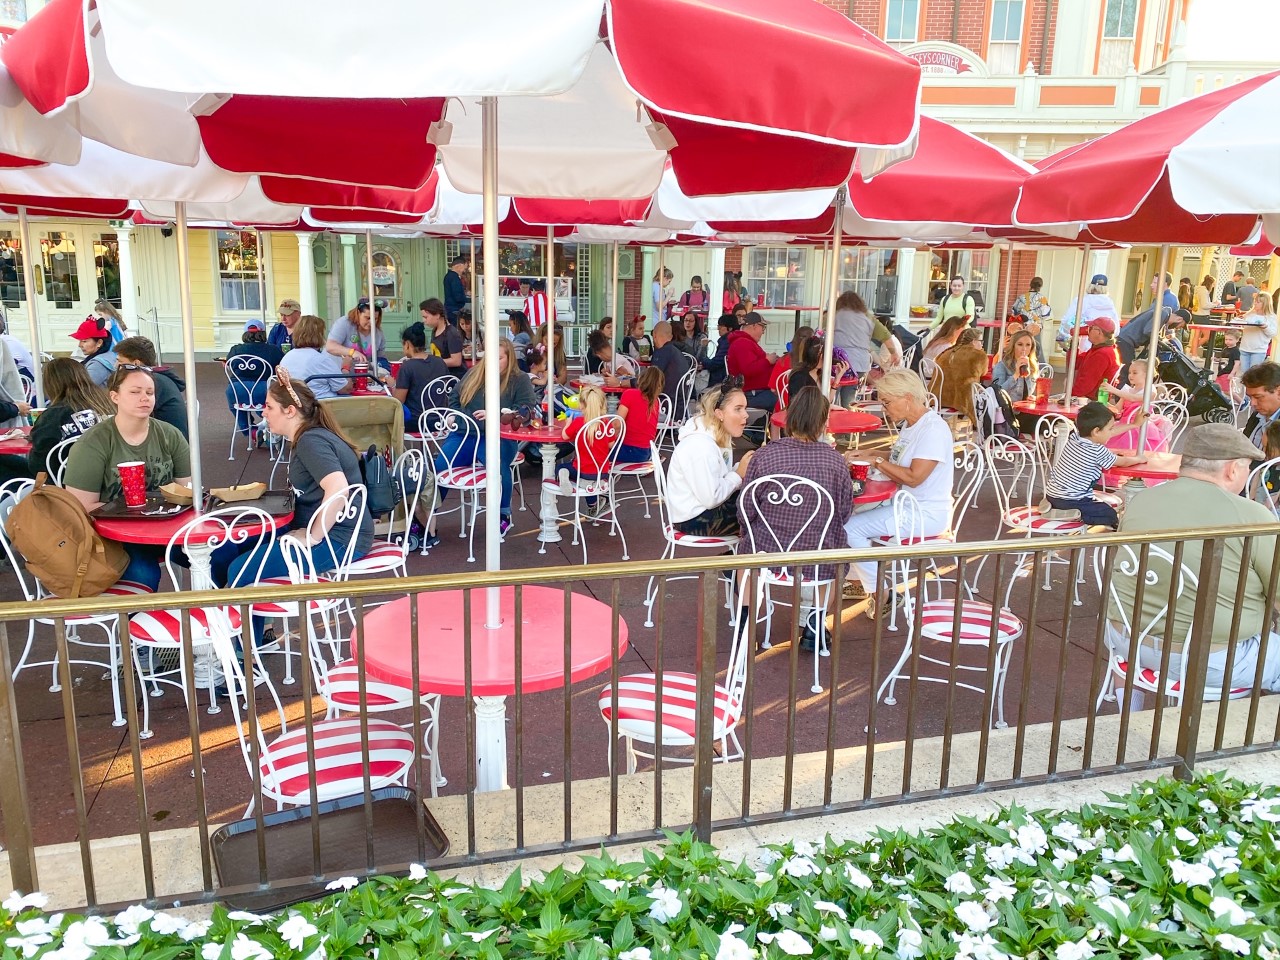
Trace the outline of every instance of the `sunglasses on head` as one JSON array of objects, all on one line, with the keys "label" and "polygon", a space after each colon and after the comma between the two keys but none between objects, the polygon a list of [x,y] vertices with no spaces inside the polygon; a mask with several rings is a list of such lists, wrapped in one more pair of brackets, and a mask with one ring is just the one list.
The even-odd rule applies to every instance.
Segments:
[{"label": "sunglasses on head", "polygon": [[117,363],[117,369],[129,372],[141,371],[144,372],[152,372],[152,367],[146,365],[129,363]]}]

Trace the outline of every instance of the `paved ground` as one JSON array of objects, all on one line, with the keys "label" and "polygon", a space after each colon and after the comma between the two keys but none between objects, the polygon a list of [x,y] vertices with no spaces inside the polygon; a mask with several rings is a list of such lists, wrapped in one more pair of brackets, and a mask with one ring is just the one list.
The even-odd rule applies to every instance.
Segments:
[{"label": "paved ground", "polygon": [[[1039,602],[1035,630],[1013,653],[1004,705],[1012,724],[1024,710],[1027,723],[1050,720],[1059,702],[1064,716],[1084,716],[1097,612],[1096,590],[1082,584],[1083,607],[1070,607],[1062,565],[1057,567],[1051,592],[1033,591]],[[100,668],[75,667],[74,705],[90,831],[95,838],[137,832],[139,826],[130,742],[125,729],[112,727],[109,687]],[[49,692],[48,668],[26,670],[17,681],[25,762],[38,844],[74,840],[78,833],[61,695]],[[845,609],[836,698],[832,706],[830,660],[821,665],[825,694],[811,694],[812,659],[808,652],[798,655],[794,747],[802,752],[826,747],[829,710],[835,709],[834,740],[838,747],[864,744],[868,704],[874,691],[872,625],[856,606]],[[195,803],[186,708],[172,689],[151,704],[155,738],[142,744],[147,818],[166,827],[193,823]],[[199,712],[209,818],[216,821],[239,818],[250,795],[250,781],[226,710],[211,716],[202,707]],[[898,705],[879,707],[877,736],[884,741],[944,734],[948,700],[953,699],[953,731],[981,729],[983,694],[921,683],[911,731],[907,729],[906,687],[900,687]],[[756,659],[751,751],[758,755],[778,755],[786,750],[791,648],[780,635],[775,646]],[[518,759],[529,784],[562,779],[566,710],[562,691],[528,695]],[[606,772],[607,730],[595,705],[603,677],[578,683],[569,692],[574,777],[597,776]],[[200,366],[206,479],[211,484],[232,482],[243,464],[225,460],[231,419],[225,408],[221,367],[211,364]],[[517,528],[503,550],[507,568],[581,564],[581,552],[566,540],[540,556],[536,549],[536,468],[527,467],[529,511],[516,513]],[[686,580],[667,589],[663,660],[666,670],[693,669],[696,633],[694,586]],[[655,668],[657,630],[644,628],[644,580],[626,579],[619,583],[619,610],[630,631],[631,646],[622,660],[626,672]],[[450,794],[465,787],[465,720],[460,699],[444,700],[440,752]],[[472,569],[452,518],[442,523],[443,543],[428,557],[410,559],[412,576]],[[639,503],[624,508],[632,560],[658,557],[664,549],[656,519],[645,521]],[[964,539],[982,539],[995,531],[995,496],[987,487],[965,524]],[[619,560],[621,547],[602,528],[588,530],[593,561]],[[903,632],[885,630],[879,676],[883,677],[902,649]],[[572,586],[608,603],[612,583],[583,579]],[[291,721],[302,715],[297,689],[278,685]],[[1030,592],[1025,580],[1015,585],[1013,607],[1026,619]],[[266,479],[268,464],[265,452],[255,452],[246,477]],[[727,660],[729,629],[720,609],[720,666]],[[19,598],[12,574],[0,578],[0,598]],[[517,750],[515,726],[508,721],[512,779],[516,776]],[[990,597],[992,565],[988,564],[980,592]],[[968,650],[961,662],[984,663],[982,651]],[[16,629],[10,631],[11,654],[16,658],[21,649]],[[52,634],[41,628],[37,643],[49,650]],[[1072,614],[1069,632],[1064,636],[1064,611]],[[260,695],[259,710],[270,710],[270,700]],[[279,680],[279,657],[269,669]]]}]

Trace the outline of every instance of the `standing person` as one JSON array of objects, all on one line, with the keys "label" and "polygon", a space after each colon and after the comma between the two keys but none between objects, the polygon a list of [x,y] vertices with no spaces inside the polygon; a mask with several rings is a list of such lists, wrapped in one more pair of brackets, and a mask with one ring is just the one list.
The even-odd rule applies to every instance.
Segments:
[{"label": "standing person", "polygon": [[463,337],[459,326],[448,322],[444,304],[436,298],[429,298],[420,302],[419,307],[424,329],[431,334],[430,350],[440,358],[453,374],[460,377],[465,371],[463,347]]},{"label": "standing person", "polygon": [[684,417],[686,412],[675,408],[678,401],[677,393],[680,383],[691,367],[690,359],[672,343],[672,324],[667,321],[662,321],[654,325],[652,336],[655,348],[650,360],[651,366],[660,370],[664,376],[663,392],[673,404],[673,417],[678,420]]},{"label": "standing person", "polygon": [[976,320],[978,309],[973,295],[967,291],[967,280],[962,274],[952,276],[948,292],[939,302],[936,316],[929,329],[931,331],[941,326],[946,320],[954,318],[963,318],[967,325]]},{"label": "standing person", "polygon": [[690,417],[681,429],[668,466],[666,487],[668,517],[676,531],[693,536],[736,536],[740,531],[736,497],[754,456],[754,451],[747,451],[735,466],[733,462],[733,443],[744,431],[748,421],[747,400],[738,378],[730,377],[718,388],[710,390],[702,396],[702,415]]},{"label": "standing person", "polygon": [[[324,319],[314,315],[303,315],[297,322],[292,333],[293,347],[284,357],[280,365],[296,383],[305,383],[317,399],[326,399],[350,392],[352,385],[351,379],[342,376],[342,363],[337,357],[323,349],[326,344]],[[309,379],[324,375],[334,375],[334,379]]]},{"label": "standing person", "polygon": [[[1133,317],[1121,330],[1117,338],[1117,344],[1123,362],[1127,363],[1133,360],[1138,350],[1148,345],[1156,315],[1156,305]],[[1168,287],[1172,275],[1165,273],[1166,285],[1163,294],[1160,315],[1162,322],[1166,321],[1172,326],[1180,325],[1177,319],[1178,304],[1176,296]],[[1153,276],[1151,288],[1153,299],[1158,283],[1158,276]]]},{"label": "standing person", "polygon": [[1063,316],[1057,336],[1058,343],[1068,343],[1071,338],[1071,332],[1076,323],[1082,324],[1082,329],[1098,317],[1107,317],[1113,322],[1113,329],[1119,329],[1120,317],[1114,303],[1107,292],[1108,278],[1105,274],[1096,274],[1091,279],[1081,304],[1078,298],[1073,298]]},{"label": "standing person", "polygon": [[82,362],[94,383],[101,387],[105,387],[117,365],[117,357],[112,348],[109,330],[103,326],[100,319],[95,316],[89,316],[69,337],[78,341],[84,356]]},{"label": "standing person", "polygon": [[142,367],[150,373],[154,382],[154,407],[151,416],[174,427],[186,439],[188,435],[188,420],[186,403],[184,398],[185,382],[168,367],[158,367],[156,351],[150,340],[144,337],[131,337],[123,340],[115,347],[120,365]]},{"label": "standing person", "polygon": [[777,398],[768,380],[778,356],[764,351],[759,342],[767,331],[767,322],[759,312],[752,311],[746,315],[742,328],[728,335],[730,343],[726,356],[726,366],[727,376],[742,376],[749,407],[771,411],[777,406]]},{"label": "standing person", "polygon": [[69,358],[53,358],[45,364],[42,373],[47,407],[37,419],[30,433],[31,449],[27,458],[31,477],[43,471],[52,475],[55,464],[49,464],[48,455],[59,442],[82,435],[99,422],[114,415],[115,409],[105,391],[92,382],[81,364]]},{"label": "standing person", "polygon": [[462,255],[457,255],[452,259],[443,279],[444,295],[444,304],[447,321],[452,324],[457,325],[458,312],[467,306],[468,296],[465,283],[462,279],[468,268],[468,258]]},{"label": "standing person", "polygon": [[624,437],[616,458],[618,463],[645,463],[651,461],[651,446],[657,434],[659,407],[659,398],[662,393],[665,378],[660,370],[651,366],[641,371],[635,386],[624,391],[620,397],[617,412],[624,421]]},{"label": "standing person", "polygon": [[[246,322],[241,343],[233,346],[228,352],[228,359],[239,356],[252,356],[258,358],[273,372],[282,362],[284,354],[281,347],[267,342],[267,335],[263,330],[262,320],[254,318]],[[235,416],[237,432],[247,436],[251,429],[251,421],[248,412],[236,409],[236,404],[248,404],[261,405],[265,402],[269,376],[255,382],[248,383],[228,382],[225,392],[229,410]],[[275,328],[281,328],[283,324],[277,324]]]},{"label": "standing person", "polygon": [[292,349],[292,332],[298,320],[302,316],[299,301],[292,299],[283,299],[278,307],[279,322],[273,326],[267,338],[267,343],[278,348],[283,352],[286,347]]},{"label": "standing person", "polygon": [[741,271],[734,271],[726,270],[724,274],[724,286],[722,298],[722,313],[730,313],[742,297],[741,280]]},{"label": "standing person", "polygon": [[1221,293],[1221,301],[1224,306],[1238,303],[1239,297],[1238,292],[1238,288],[1244,284],[1244,272],[1237,270],[1232,274],[1232,279],[1224,283]]},{"label": "standing person", "polygon": [[1077,355],[1074,378],[1070,386],[1070,392],[1073,397],[1082,397],[1088,400],[1096,399],[1100,386],[1114,378],[1121,365],[1121,356],[1114,339],[1116,325],[1109,317],[1099,316],[1083,328],[1088,340],[1088,349],[1082,348]]},{"label": "standing person", "polygon": [[680,298],[679,305],[686,314],[691,312],[697,316],[704,318],[709,314],[710,304],[710,295],[703,287],[703,282],[701,276],[696,275],[691,278],[690,287]]},{"label": "standing person", "polygon": [[1241,364],[1241,353],[1239,346],[1241,339],[1241,331],[1232,329],[1223,331],[1223,349],[1215,356],[1215,378],[1219,385],[1228,396],[1232,395],[1231,381],[1238,378],[1242,375]]},{"label": "standing person", "polygon": [[1193,320],[1197,323],[1208,323],[1213,302],[1214,278],[1210,275],[1206,275],[1203,281],[1194,288],[1193,295],[1193,301],[1191,309]]},{"label": "standing person", "polygon": [[1178,304],[1181,309],[1185,309],[1190,312],[1194,305],[1194,294],[1191,281],[1187,276],[1180,279],[1177,295]]},{"label": "standing person", "polygon": [[17,338],[8,331],[7,319],[0,307],[0,338],[8,347],[10,353],[20,373],[34,380],[36,365],[31,351]]},{"label": "standing person", "polygon": [[1044,355],[1041,338],[1042,320],[1049,315],[1049,301],[1042,295],[1043,279],[1037,276],[1030,279],[1028,291],[1020,295],[1015,301],[1012,307],[1012,312],[1021,318],[1025,328],[1035,338],[1038,355]]},{"label": "standing person", "polygon": [[[146,466],[146,488],[150,493],[171,482],[190,484],[190,450],[186,440],[175,428],[152,417],[155,401],[154,380],[147,370],[121,367],[113,372],[108,385],[108,395],[115,408],[115,416],[92,427],[71,447],[64,475],[64,486],[90,512],[122,495],[122,486],[117,464],[141,460]],[[130,561],[120,579],[144,585],[154,592],[159,587],[162,547],[124,543]]]},{"label": "standing person", "polygon": [[400,366],[392,393],[404,406],[404,422],[407,430],[416,429],[424,409],[423,394],[428,384],[442,377],[449,376],[450,372],[442,360],[431,352],[427,345],[427,334],[423,323],[416,322],[407,326],[402,332],[403,359]]},{"label": "standing person", "polygon": [[386,363],[386,351],[385,338],[381,328],[382,318],[382,307],[375,304],[372,312],[368,299],[361,299],[355,308],[348,312],[347,316],[334,322],[329,332],[325,348],[329,354],[341,358],[344,369],[350,368],[362,356],[369,369],[371,375],[380,380],[379,367]]},{"label": "standing person", "polygon": [[653,314],[656,321],[668,319],[669,306],[675,302],[674,275],[669,267],[656,272],[653,278],[651,296],[654,307]]},{"label": "standing person", "polygon": [[1250,277],[1237,270],[1235,291],[1238,302],[1238,308],[1242,313],[1251,310],[1255,296],[1260,292]]},{"label": "standing person", "polygon": [[113,346],[128,335],[128,329],[121,315],[108,300],[100,298],[95,301],[94,314],[101,321],[100,325],[108,330],[110,337],[110,341]]},{"label": "standing person", "polygon": [[861,297],[854,290],[846,290],[837,298],[834,318],[833,345],[844,350],[849,359],[851,368],[861,379],[870,370],[872,363],[872,354],[875,349],[874,340],[883,343],[893,335],[879,320],[873,317]]},{"label": "standing person", "polygon": [[1277,329],[1276,318],[1270,296],[1252,296],[1251,306],[1240,322],[1244,325],[1240,346],[1240,370],[1245,371],[1265,361],[1272,340],[1276,335]]},{"label": "standing person", "polygon": [[532,281],[531,286],[532,292],[524,300],[523,311],[528,318],[532,327],[536,330],[545,326],[550,321],[556,319],[556,309],[554,300],[549,297],[544,279],[540,278]]}]

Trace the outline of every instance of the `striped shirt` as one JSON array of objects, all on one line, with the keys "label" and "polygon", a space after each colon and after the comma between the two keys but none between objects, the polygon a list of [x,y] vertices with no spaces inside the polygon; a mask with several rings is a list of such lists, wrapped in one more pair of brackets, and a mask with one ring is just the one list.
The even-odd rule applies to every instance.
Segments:
[{"label": "striped shirt", "polygon": [[1083,438],[1073,429],[1067,435],[1055,457],[1046,479],[1045,490],[1047,496],[1068,500],[1085,499],[1091,497],[1093,487],[1101,478],[1103,472],[1113,466],[1117,459],[1116,454],[1104,446]]},{"label": "striped shirt", "polygon": [[554,303],[550,303],[547,294],[542,291],[537,291],[526,297],[523,307],[533,329],[539,328],[547,322],[549,308],[551,318],[555,319],[555,310]]}]

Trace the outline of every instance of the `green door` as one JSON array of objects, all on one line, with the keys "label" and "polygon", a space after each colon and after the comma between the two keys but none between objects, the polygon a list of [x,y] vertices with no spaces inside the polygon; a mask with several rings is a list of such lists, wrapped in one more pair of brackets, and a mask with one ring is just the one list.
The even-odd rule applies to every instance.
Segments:
[{"label": "green door", "polygon": [[[441,296],[443,269],[443,241],[417,238],[411,239],[373,237],[373,251],[374,295],[384,302],[383,327],[389,357],[400,356],[400,335],[405,326],[421,318],[417,305],[425,298]],[[359,297],[368,296],[367,258],[362,237],[357,246]]]}]

